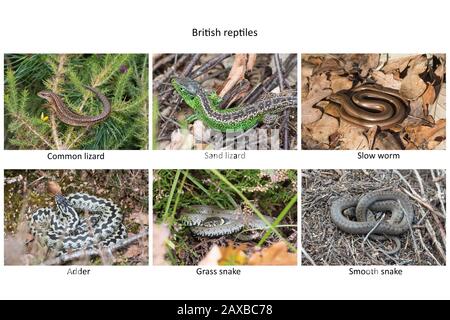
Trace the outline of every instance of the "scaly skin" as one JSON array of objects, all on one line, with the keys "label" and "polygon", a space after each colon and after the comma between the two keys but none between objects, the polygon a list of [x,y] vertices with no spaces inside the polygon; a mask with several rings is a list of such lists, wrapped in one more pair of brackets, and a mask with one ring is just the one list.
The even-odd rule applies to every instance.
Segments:
[{"label": "scaly skin", "polygon": [[[180,221],[186,226],[190,227],[191,232],[196,236],[201,237],[215,237],[231,235],[250,229],[266,229],[269,227],[257,216],[246,217],[240,213],[240,209],[230,210],[225,210],[213,206],[201,205],[193,205],[188,208],[183,209],[180,215]],[[256,238],[258,234],[248,236],[241,234],[237,236],[237,238],[244,241]],[[274,218],[268,216],[264,216],[266,220],[272,223]]]},{"label": "scaly skin", "polygon": [[215,93],[207,94],[203,89],[198,82],[187,78],[173,78],[172,83],[173,87],[182,98],[187,105],[193,108],[198,119],[202,120],[204,124],[211,128],[221,131],[245,131],[256,126],[258,123],[263,122],[266,115],[272,115],[281,112],[287,108],[292,107],[297,108],[297,100],[296,91],[292,91],[285,95],[281,95],[257,101],[256,103],[227,109],[218,109],[221,99]]},{"label": "scaly skin", "polygon": [[[396,242],[396,248],[390,251],[380,250],[386,254],[391,255],[397,253],[401,248],[400,235],[410,230],[411,225],[414,219],[414,209],[411,202],[403,193],[395,191],[374,191],[368,193],[361,197],[342,198],[332,202],[330,210],[332,222],[342,231],[352,234],[360,234],[364,235],[370,233],[370,238],[376,240],[381,240],[390,239]],[[390,211],[392,215],[390,219],[386,221],[384,220],[378,223],[374,218],[373,213],[378,212],[385,212]],[[349,220],[342,212],[349,210],[351,216],[356,217],[356,221]]]}]

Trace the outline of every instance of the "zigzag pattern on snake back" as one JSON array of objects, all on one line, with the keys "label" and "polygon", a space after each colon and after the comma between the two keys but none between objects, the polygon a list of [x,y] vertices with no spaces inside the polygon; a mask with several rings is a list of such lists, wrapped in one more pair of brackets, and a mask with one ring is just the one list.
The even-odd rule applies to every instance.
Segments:
[{"label": "zigzag pattern on snake back", "polygon": [[[82,193],[74,193],[65,197],[60,193],[55,194],[56,210],[49,208],[41,208],[32,213],[30,219],[30,228],[33,235],[42,243],[47,246],[58,255],[71,251],[85,250],[109,246],[113,244],[116,244],[127,237],[127,232],[122,222],[123,216],[119,207],[111,201]],[[80,217],[80,212],[89,212],[89,216],[85,218]]]},{"label": "zigzag pattern on snake back", "polygon": [[[243,234],[247,231],[260,230],[268,229],[268,224],[256,216],[246,216],[239,213],[240,209],[232,210],[225,210],[217,207],[204,205],[195,205],[182,210],[180,217],[181,222],[186,226],[190,227],[191,232],[196,236],[201,237],[217,237],[235,234],[242,232],[241,234],[237,235],[237,239],[245,241],[248,240],[252,240],[258,237],[258,234],[254,233],[249,235]],[[273,223],[273,218],[268,216],[264,216],[268,223]]]}]

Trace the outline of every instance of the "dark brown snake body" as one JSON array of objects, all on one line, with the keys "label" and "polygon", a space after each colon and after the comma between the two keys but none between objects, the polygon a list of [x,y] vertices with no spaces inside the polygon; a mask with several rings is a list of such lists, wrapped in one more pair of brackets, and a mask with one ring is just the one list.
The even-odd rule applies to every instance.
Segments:
[{"label": "dark brown snake body", "polygon": [[339,107],[339,112],[341,119],[360,126],[369,128],[378,126],[382,129],[387,129],[402,122],[408,115],[408,105],[406,100],[401,96],[397,90],[392,89],[373,84],[365,84],[350,90],[336,93],[329,96],[328,100],[335,104]]},{"label": "dark brown snake body", "polygon": [[[361,197],[342,198],[332,202],[330,209],[331,219],[338,229],[351,234],[370,234],[373,239],[380,240],[384,238],[372,236],[373,235],[381,235],[387,238],[394,236],[396,237],[408,231],[414,219],[414,210],[411,201],[403,193],[395,191],[374,191],[368,193]],[[379,212],[387,212],[391,212],[391,218],[386,221],[376,221],[373,214]],[[357,218],[354,222],[344,215],[345,210],[351,210],[351,214]],[[400,249],[398,245],[398,248],[390,253],[391,254],[396,252]]]}]

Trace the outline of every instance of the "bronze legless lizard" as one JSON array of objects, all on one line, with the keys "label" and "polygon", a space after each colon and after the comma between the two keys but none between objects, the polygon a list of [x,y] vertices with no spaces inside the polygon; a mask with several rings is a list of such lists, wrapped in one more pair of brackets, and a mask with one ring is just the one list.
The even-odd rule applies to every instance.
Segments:
[{"label": "bronze legless lizard", "polygon": [[108,118],[111,112],[111,106],[107,98],[99,91],[95,88],[87,86],[83,86],[87,89],[91,91],[96,94],[97,98],[102,102],[103,106],[103,110],[100,115],[94,116],[84,116],[76,113],[70,110],[64,103],[60,97],[56,94],[50,91],[41,91],[37,94],[40,97],[47,100],[49,103],[45,106],[50,108],[54,113],[59,120],[69,125],[76,126],[89,127],[93,125],[103,121]]}]

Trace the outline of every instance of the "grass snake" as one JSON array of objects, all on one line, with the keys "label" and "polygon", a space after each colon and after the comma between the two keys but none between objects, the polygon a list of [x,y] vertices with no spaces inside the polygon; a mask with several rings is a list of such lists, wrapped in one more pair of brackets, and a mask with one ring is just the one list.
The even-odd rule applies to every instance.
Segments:
[{"label": "grass snake", "polygon": [[[190,229],[193,234],[198,237],[217,237],[237,234],[236,238],[243,241],[252,240],[256,238],[260,235],[251,231],[258,230],[263,230],[269,228],[267,224],[257,216],[248,216],[240,213],[240,209],[230,210],[222,209],[214,206],[202,205],[193,205],[188,208],[186,208],[181,211],[180,217],[181,223],[190,228]],[[263,216],[269,223],[273,223],[273,218],[267,216]]]}]

